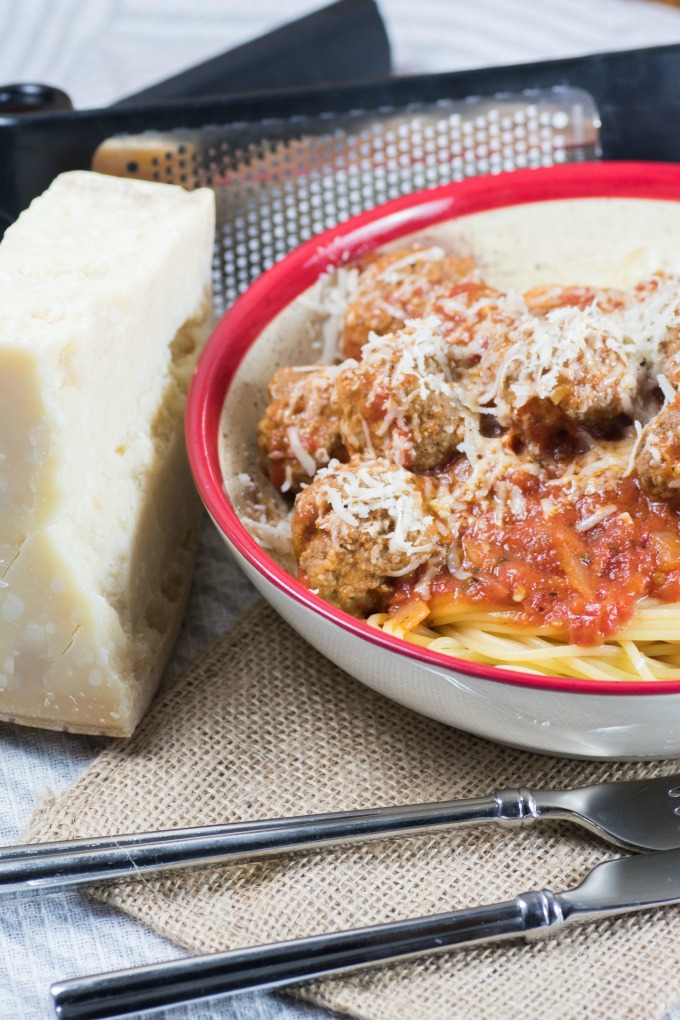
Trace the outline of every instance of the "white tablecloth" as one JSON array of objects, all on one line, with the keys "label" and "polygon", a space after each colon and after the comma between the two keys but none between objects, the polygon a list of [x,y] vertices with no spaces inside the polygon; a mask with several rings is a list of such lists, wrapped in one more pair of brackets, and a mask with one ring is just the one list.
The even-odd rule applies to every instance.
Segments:
[{"label": "white tablecloth", "polygon": [[[80,108],[108,104],[323,5],[322,0],[163,0],[0,0],[0,82],[37,81],[62,87]],[[680,9],[644,0],[435,0],[378,0],[391,40],[396,72],[443,71],[680,41]],[[74,893],[3,905],[0,917],[0,1020],[42,1020],[52,1015],[48,990],[54,980],[181,956],[183,952],[135,923]],[[104,741],[0,725],[0,843],[14,843],[41,796],[68,785],[105,745]],[[175,666],[189,660],[245,608],[255,595],[207,526],[194,592]],[[318,1020],[329,1015],[263,993],[161,1015],[182,1020]],[[671,1016],[680,1020],[680,1007]]]}]

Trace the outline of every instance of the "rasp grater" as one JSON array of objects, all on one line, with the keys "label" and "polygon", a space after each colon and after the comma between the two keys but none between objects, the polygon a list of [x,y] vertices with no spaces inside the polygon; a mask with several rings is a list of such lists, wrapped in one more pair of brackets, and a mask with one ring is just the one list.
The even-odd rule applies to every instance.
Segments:
[{"label": "rasp grater", "polygon": [[262,272],[303,240],[367,208],[406,193],[481,174],[599,158],[599,114],[591,95],[575,87],[558,87],[519,93],[346,112],[295,116],[190,129],[116,136],[103,142],[93,155],[92,168],[100,172],[179,184],[188,187],[213,186],[217,200],[217,235],[214,266],[216,310],[221,311]]}]

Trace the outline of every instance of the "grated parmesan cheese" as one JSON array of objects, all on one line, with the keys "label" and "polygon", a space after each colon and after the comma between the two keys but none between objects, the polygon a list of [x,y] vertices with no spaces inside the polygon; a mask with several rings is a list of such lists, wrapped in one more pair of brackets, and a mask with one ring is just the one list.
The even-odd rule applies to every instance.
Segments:
[{"label": "grated parmesan cheese", "polygon": [[313,477],[316,471],[317,465],[315,458],[306,450],[302,442],[298,428],[290,424],[286,432],[287,437],[290,449],[294,456],[298,461],[307,475]]},{"label": "grated parmesan cheese", "polygon": [[346,309],[356,296],[359,278],[359,270],[353,267],[338,267],[328,269],[305,294],[298,298],[299,303],[321,317],[320,340],[316,345],[320,351],[318,360],[329,365],[341,360],[339,352],[343,321]]},{"label": "grated parmesan cheese", "polygon": [[634,463],[643,435],[643,429],[641,423],[636,419],[633,424],[636,432],[636,438],[631,447],[627,465],[623,477],[629,476],[633,469]]},{"label": "grated parmesan cheese", "polygon": [[383,298],[378,298],[375,303],[393,318],[399,320],[404,321],[404,314],[403,309],[400,309],[390,303]]},{"label": "grated parmesan cheese", "polygon": [[[335,545],[340,547],[342,537],[338,529],[338,521],[350,528],[360,528],[363,532],[385,539],[390,553],[408,557],[408,568],[402,573],[408,573],[435,551],[428,531],[433,527],[433,516],[424,513],[422,500],[410,473],[383,460],[363,460],[350,466],[343,466],[336,459],[317,473],[317,499],[327,500],[333,512],[330,519],[318,524],[321,529],[330,530]],[[397,567],[390,575],[399,577],[402,567]]]},{"label": "grated parmesan cheese", "polygon": [[609,516],[617,511],[617,506],[613,504],[609,504],[595,511],[579,522],[576,523],[575,528],[578,532],[585,532],[593,528],[604,520]]},{"label": "grated parmesan cheese", "polygon": [[439,330],[439,320],[432,315],[422,319],[407,320],[405,330],[381,336],[371,332],[362,352],[362,364],[375,370],[376,376],[376,385],[383,385],[385,369],[389,369],[390,387],[406,400],[417,394],[424,398],[433,393],[442,393],[454,400],[449,356],[449,346]]},{"label": "grated parmesan cheese", "polygon": [[664,397],[664,407],[675,399],[676,394],[676,390],[670,382],[665,374],[659,373],[656,378],[659,387]]},{"label": "grated parmesan cheese", "polygon": [[678,304],[678,280],[674,277],[657,276],[638,288],[628,300],[613,308],[600,307],[596,301],[584,308],[566,305],[551,308],[543,317],[524,312],[508,331],[502,353],[492,349],[487,356],[487,369],[494,367],[493,376],[479,399],[480,403],[494,401],[505,420],[513,415],[508,399],[517,407],[523,407],[532,397],[551,398],[555,392],[565,388],[583,387],[583,401],[603,399],[606,403],[609,392],[623,413],[633,416],[636,412],[645,374],[654,370],[665,395],[669,399],[670,383],[661,381],[662,344],[670,329],[680,323]]},{"label": "grated parmesan cheese", "polygon": [[229,489],[225,484],[224,488],[228,497],[234,496],[235,505],[239,506],[244,505],[245,509],[241,513],[241,519],[250,533],[262,547],[286,562],[294,562],[294,555],[291,530],[292,509],[283,514],[280,504],[275,505],[270,494],[264,495],[261,490],[263,479],[257,479],[251,474],[241,472],[234,477],[237,484],[233,493],[229,493]]},{"label": "grated parmesan cheese", "polygon": [[290,557],[294,555],[292,542],[290,516],[275,522],[269,522],[256,519],[243,515],[242,521],[252,535],[262,547],[282,557]]},{"label": "grated parmesan cheese", "polygon": [[380,278],[386,282],[392,284],[396,284],[400,282],[399,272],[403,269],[421,262],[434,261],[439,261],[446,257],[446,253],[444,249],[438,246],[433,246],[426,249],[415,249],[409,252],[401,258],[389,264],[387,268],[381,273]]}]

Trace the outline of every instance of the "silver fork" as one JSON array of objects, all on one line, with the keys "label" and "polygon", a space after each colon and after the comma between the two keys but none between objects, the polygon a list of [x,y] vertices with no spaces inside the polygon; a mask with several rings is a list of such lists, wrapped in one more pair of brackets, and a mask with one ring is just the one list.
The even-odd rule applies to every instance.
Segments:
[{"label": "silver fork", "polygon": [[522,827],[540,820],[571,820],[613,844],[638,851],[663,850],[680,846],[680,773],[660,778],[601,784],[563,791],[502,790],[484,798],[306,816],[0,848],[0,897],[47,892],[149,873],[211,865],[224,865],[340,845],[492,823],[507,827]]}]

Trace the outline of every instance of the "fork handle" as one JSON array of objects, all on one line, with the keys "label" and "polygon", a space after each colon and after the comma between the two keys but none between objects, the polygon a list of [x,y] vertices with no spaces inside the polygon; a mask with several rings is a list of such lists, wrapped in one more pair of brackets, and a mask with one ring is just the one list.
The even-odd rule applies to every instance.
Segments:
[{"label": "fork handle", "polygon": [[227,995],[248,990],[280,987],[298,982],[481,943],[494,942],[522,936],[541,937],[550,934],[564,924],[560,897],[548,891],[533,891],[498,904],[248,948],[74,979],[54,984],[51,989],[56,1016],[61,1020],[102,1020]]},{"label": "fork handle", "polygon": [[501,791],[487,798],[334,813],[160,832],[0,848],[0,895],[9,897],[79,886],[166,870],[229,864],[299,851],[495,822],[507,825],[519,825],[536,817],[535,802],[529,790]]}]

